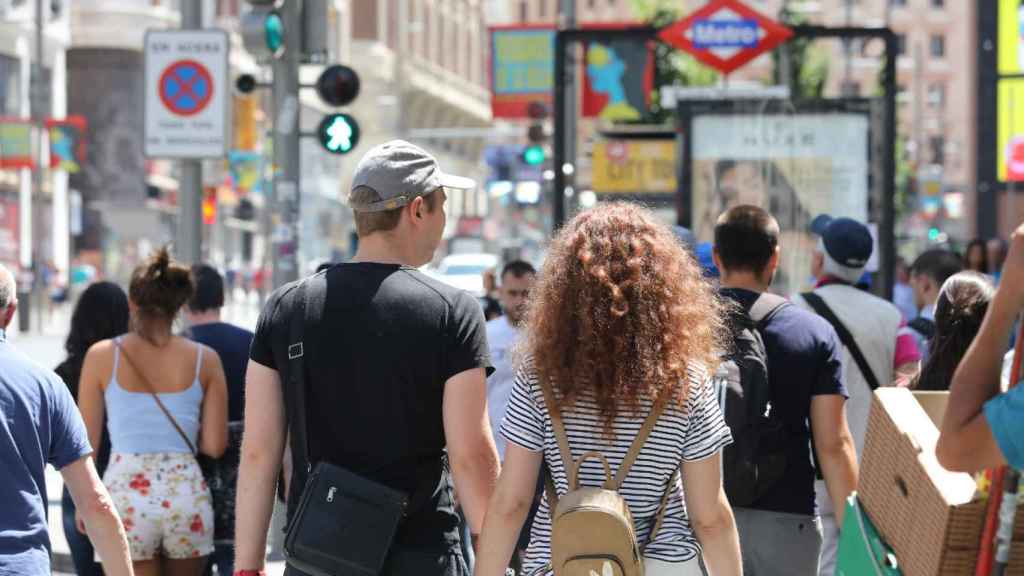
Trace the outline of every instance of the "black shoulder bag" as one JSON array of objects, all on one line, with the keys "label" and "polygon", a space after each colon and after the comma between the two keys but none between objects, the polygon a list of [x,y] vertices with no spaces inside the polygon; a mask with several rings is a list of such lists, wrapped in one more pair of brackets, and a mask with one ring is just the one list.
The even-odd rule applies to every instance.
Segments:
[{"label": "black shoulder bag", "polygon": [[853,336],[831,309],[820,296],[812,292],[800,294],[816,313],[830,323],[837,333],[843,345],[849,350],[864,378],[872,391],[878,390],[880,384],[870,365],[857,344]]},{"label": "black shoulder bag", "polygon": [[[313,347],[303,341],[306,329],[321,323],[326,293],[326,277],[321,273],[306,279],[296,290],[297,307],[290,319],[286,399],[290,396],[289,426],[294,451],[305,457],[305,463],[296,461],[309,472],[301,497],[288,526],[284,548],[288,564],[313,576],[331,576],[339,574],[377,576],[387,558],[397,530],[405,514],[408,498],[406,494],[357,475],[329,462],[316,460],[317,454],[309,447],[317,441],[308,434],[307,392],[304,359]],[[301,476],[295,475],[293,482]]]}]

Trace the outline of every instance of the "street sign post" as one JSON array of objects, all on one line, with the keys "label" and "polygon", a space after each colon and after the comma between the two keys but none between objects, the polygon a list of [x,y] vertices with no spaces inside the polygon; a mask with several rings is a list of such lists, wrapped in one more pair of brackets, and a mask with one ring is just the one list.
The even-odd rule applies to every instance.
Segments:
[{"label": "street sign post", "polygon": [[147,32],[145,40],[145,61],[144,152],[147,157],[192,159],[205,158],[220,158],[226,155],[229,141],[228,126],[229,85],[228,81],[228,34],[222,30],[162,30]]},{"label": "street sign post", "polygon": [[792,30],[759,13],[738,0],[713,0],[689,16],[659,31],[659,38],[668,44],[689,53],[705,64],[725,74],[729,74],[761,54],[774,48],[792,36]]}]

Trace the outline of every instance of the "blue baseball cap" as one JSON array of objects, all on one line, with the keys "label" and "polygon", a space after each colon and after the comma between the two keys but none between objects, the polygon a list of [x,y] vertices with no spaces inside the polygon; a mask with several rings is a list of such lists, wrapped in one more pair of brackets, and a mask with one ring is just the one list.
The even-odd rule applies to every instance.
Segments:
[{"label": "blue baseball cap", "polygon": [[713,242],[704,242],[697,245],[695,249],[695,255],[699,265],[700,265],[706,278],[719,278],[720,274],[713,260]]},{"label": "blue baseball cap", "polygon": [[827,255],[837,263],[847,268],[856,269],[866,266],[872,254],[874,247],[874,241],[868,228],[862,223],[850,218],[833,218],[827,215],[820,215],[811,222],[811,231],[820,236]]}]

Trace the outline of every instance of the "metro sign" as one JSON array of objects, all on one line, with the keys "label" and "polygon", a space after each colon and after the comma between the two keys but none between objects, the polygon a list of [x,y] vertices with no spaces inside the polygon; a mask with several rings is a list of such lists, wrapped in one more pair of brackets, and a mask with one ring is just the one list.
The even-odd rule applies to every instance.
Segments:
[{"label": "metro sign", "polygon": [[689,16],[659,31],[659,38],[668,44],[690,53],[700,61],[726,74],[730,73],[767,51],[788,40],[793,34],[790,29],[766,17],[737,0],[713,0]]}]

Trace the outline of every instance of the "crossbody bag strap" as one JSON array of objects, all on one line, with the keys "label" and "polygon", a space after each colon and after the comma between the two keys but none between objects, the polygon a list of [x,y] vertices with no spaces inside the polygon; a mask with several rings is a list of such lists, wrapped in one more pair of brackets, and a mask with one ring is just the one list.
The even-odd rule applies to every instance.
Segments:
[{"label": "crossbody bag strap", "polygon": [[143,386],[152,397],[160,409],[170,422],[174,428],[184,441],[193,455],[197,452],[195,446],[162,401],[157,393],[144,374],[137,366],[119,340],[114,340],[114,343],[133,371],[137,373]]},{"label": "crossbody bag strap", "polygon": [[296,307],[291,315],[289,323],[288,356],[288,383],[293,401],[293,408],[289,417],[289,433],[293,435],[293,445],[304,458],[307,472],[312,470],[315,454],[311,446],[308,424],[307,395],[305,360],[311,348],[304,341],[308,328],[316,323],[321,316],[326,298],[326,283],[325,274],[321,273],[303,280],[296,289]]},{"label": "crossbody bag strap", "polygon": [[832,325],[844,346],[849,350],[864,378],[872,391],[877,390],[880,384],[870,365],[857,344],[853,336],[846,327],[819,295],[812,292],[800,294],[816,313]]}]

